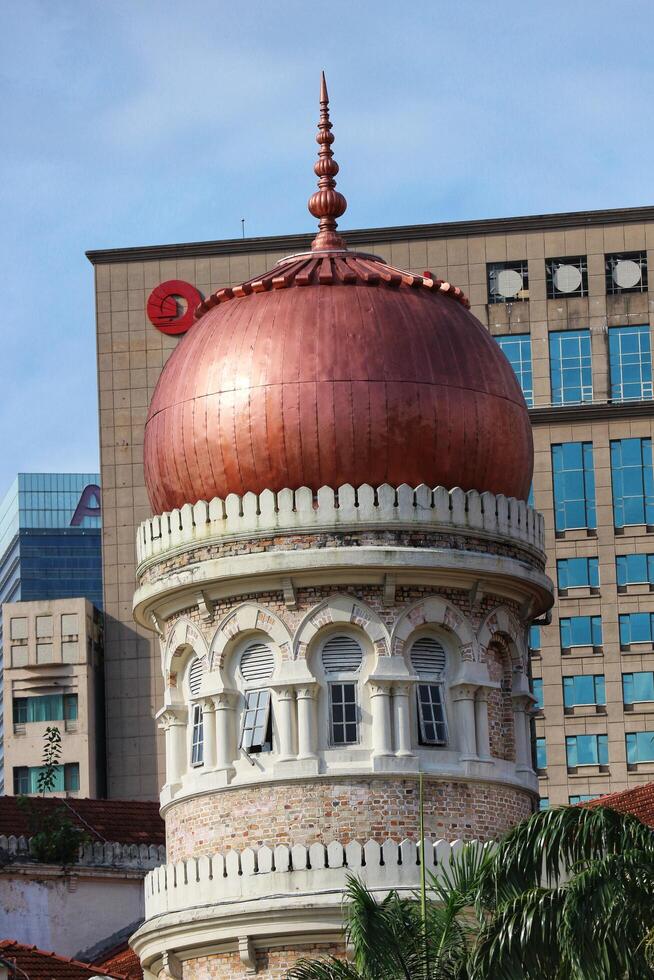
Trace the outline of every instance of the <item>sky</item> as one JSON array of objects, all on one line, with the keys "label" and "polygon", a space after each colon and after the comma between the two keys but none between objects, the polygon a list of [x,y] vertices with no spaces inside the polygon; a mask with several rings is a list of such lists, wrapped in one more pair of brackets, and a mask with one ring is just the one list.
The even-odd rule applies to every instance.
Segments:
[{"label": "sky", "polygon": [[183,0],[4,0],[0,38],[0,256],[5,304],[0,326],[0,498],[17,471],[93,471],[99,466],[93,275],[85,250],[239,237],[243,217],[248,237],[312,231],[306,200],[312,192],[320,69],[327,71],[341,190],[349,200],[342,229],[652,204],[654,4],[649,0],[551,0],[546,4],[525,0],[428,0],[414,6],[386,0]]}]

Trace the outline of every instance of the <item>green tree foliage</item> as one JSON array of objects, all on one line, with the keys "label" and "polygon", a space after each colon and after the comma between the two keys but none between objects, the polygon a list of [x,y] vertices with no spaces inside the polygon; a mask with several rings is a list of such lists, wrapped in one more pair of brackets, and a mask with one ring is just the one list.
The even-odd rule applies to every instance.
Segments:
[{"label": "green tree foliage", "polygon": [[346,891],[346,937],[354,954],[352,963],[333,958],[300,961],[287,975],[288,980],[580,980],[645,980],[654,977],[647,950],[654,949],[654,833],[637,819],[606,808],[561,807],[539,812],[520,824],[490,850],[470,844],[443,866],[428,882],[429,900],[423,921],[417,896],[403,897],[393,891],[379,902],[360,882],[350,876]]}]

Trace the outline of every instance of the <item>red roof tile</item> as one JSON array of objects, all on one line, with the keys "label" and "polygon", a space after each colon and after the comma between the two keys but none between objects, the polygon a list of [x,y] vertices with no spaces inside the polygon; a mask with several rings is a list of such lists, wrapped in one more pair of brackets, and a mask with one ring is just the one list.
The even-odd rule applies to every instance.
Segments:
[{"label": "red roof tile", "polygon": [[[89,835],[93,841],[127,844],[165,845],[165,827],[159,813],[158,802],[142,801],[59,798],[30,797],[31,804],[37,813],[45,814],[63,806],[67,809],[72,821]],[[18,805],[18,798],[13,796],[0,796],[0,835],[30,836],[32,832],[28,813]]]},{"label": "red roof tile", "polygon": [[41,950],[34,946],[27,946],[11,940],[0,941],[0,959],[15,964],[31,980],[87,980],[95,975],[112,977],[116,980],[132,980],[132,975],[115,972],[109,972],[104,968],[80,962],[76,960],[58,956],[54,953]]},{"label": "red roof tile", "polygon": [[125,943],[120,949],[112,950],[110,954],[99,961],[99,965],[104,969],[110,972],[117,971],[129,979],[127,980],[143,980],[143,974],[140,962],[135,952]]},{"label": "red roof tile", "polygon": [[654,828],[654,781],[633,788],[603,796],[583,804],[584,806],[593,807],[600,805],[609,807],[619,812],[636,816],[639,820],[648,826]]}]

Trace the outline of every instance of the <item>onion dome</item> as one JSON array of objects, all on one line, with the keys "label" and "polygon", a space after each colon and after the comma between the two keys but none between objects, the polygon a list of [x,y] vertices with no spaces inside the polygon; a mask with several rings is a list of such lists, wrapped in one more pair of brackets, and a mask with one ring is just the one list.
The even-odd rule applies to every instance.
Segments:
[{"label": "onion dome", "polygon": [[335,190],[338,166],[333,157],[327,91],[323,75],[318,133],[317,189],[308,206],[320,225],[310,252],[283,259],[268,273],[211,295],[196,310],[196,322],[168,359],[153,395],[145,428],[145,477],[151,504],[157,514],[201,499],[287,488],[372,484],[446,486],[527,498],[532,475],[533,445],[527,407],[510,364],[488,332],[470,312],[463,292],[429,273],[417,275],[393,268],[379,257],[348,250],[337,231],[337,219],[346,211],[345,197]]}]

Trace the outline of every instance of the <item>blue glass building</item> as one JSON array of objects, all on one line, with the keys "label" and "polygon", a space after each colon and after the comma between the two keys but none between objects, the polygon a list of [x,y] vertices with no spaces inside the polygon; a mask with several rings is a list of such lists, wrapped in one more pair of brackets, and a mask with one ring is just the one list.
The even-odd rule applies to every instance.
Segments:
[{"label": "blue glass building", "polygon": [[[98,473],[20,473],[0,503],[0,607],[5,602],[82,597],[89,599],[98,609],[102,607],[101,521],[100,478]],[[1,748],[3,733],[2,690],[2,623],[0,614],[0,794],[4,791],[3,754]]]}]

